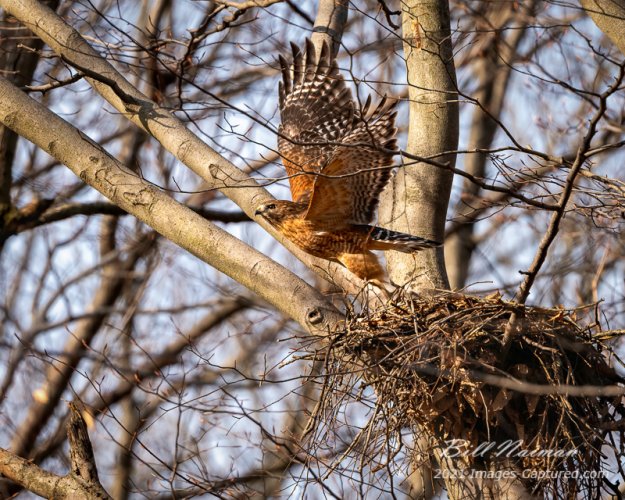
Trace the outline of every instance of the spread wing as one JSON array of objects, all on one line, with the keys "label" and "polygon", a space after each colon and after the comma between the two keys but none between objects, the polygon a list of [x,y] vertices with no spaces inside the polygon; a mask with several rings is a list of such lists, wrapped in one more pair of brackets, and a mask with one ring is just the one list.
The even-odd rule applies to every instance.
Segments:
[{"label": "spread wing", "polygon": [[279,91],[281,122],[279,130],[278,148],[288,175],[293,202],[310,201],[315,181],[315,173],[321,172],[335,154],[335,144],[341,142],[342,138],[351,131],[354,118],[354,106],[351,94],[339,72],[336,61],[331,58],[328,45],[324,44],[317,59],[312,41],[307,40],[305,55],[292,43],[293,57],[293,76],[285,59],[280,56],[282,75]]},{"label": "spread wing", "polygon": [[350,132],[343,137],[339,146],[335,147],[333,154],[319,176],[315,180],[306,218],[335,220],[358,224],[368,224],[372,219],[379,202],[379,195],[391,177],[394,153],[380,150],[396,150],[395,106],[397,101],[384,98],[374,110],[369,97],[361,113],[355,116]]}]

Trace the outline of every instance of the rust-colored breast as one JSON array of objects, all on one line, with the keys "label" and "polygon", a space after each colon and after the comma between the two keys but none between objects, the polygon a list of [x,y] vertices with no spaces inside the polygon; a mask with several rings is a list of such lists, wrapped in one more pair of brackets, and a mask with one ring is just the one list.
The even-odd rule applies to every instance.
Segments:
[{"label": "rust-colored breast", "polygon": [[362,231],[356,230],[350,225],[330,226],[298,217],[283,221],[280,227],[282,234],[306,252],[321,258],[336,260],[337,256],[344,253],[360,253],[367,250],[368,234]]}]

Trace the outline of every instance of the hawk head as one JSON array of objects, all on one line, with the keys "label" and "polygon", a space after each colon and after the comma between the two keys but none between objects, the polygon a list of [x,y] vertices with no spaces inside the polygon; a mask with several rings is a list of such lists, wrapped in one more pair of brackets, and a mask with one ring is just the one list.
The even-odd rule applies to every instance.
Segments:
[{"label": "hawk head", "polygon": [[298,217],[302,215],[306,208],[305,205],[284,200],[272,200],[258,206],[255,211],[256,216],[260,215],[271,224],[278,227],[281,224],[287,219]]}]

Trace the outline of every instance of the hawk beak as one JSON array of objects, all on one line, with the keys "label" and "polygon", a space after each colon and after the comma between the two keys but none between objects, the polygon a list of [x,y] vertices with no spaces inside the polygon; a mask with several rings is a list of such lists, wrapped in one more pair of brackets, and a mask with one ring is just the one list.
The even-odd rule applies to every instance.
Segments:
[{"label": "hawk beak", "polygon": [[255,212],[255,216],[261,215],[262,213],[262,207],[259,207]]}]

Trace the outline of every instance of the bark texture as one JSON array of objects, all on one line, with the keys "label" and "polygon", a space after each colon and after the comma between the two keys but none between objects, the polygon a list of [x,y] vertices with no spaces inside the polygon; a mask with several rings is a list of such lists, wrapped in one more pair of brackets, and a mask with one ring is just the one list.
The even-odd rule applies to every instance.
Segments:
[{"label": "bark texture", "polygon": [[5,79],[0,79],[0,122],[32,142],[67,166],[86,183],[92,186],[113,202],[189,252],[241,283],[309,330],[321,332],[333,327],[342,317],[325,299],[321,294],[281,266],[177,202],[130,171],[69,124],[43,106],[21,92]]},{"label": "bark texture", "polygon": [[99,482],[93,450],[90,442],[86,425],[76,405],[70,404],[71,416],[67,429],[70,446],[71,470],[67,475],[61,476],[48,472],[31,462],[4,449],[0,448],[0,472],[3,476],[45,498],[64,499],[111,499]]},{"label": "bark texture", "polygon": [[[458,141],[458,114],[457,89],[450,31],[449,7],[447,2],[413,0],[402,3],[402,22],[404,55],[406,63],[410,112],[407,152],[420,157],[430,157],[453,166],[455,162],[455,154],[446,152],[456,150]],[[394,179],[391,189],[385,191],[380,209],[380,222],[392,229],[443,242],[446,216],[453,177],[452,172],[423,162],[405,161]],[[411,282],[414,289],[435,288],[448,288],[448,280],[445,268],[443,248],[423,250],[415,255],[388,252],[387,257],[390,279],[400,285]]]},{"label": "bark texture", "polygon": [[331,47],[334,57],[338,54],[344,28],[347,22],[348,16],[348,0],[320,0],[313,30],[312,41],[318,53],[324,41]]},{"label": "bark texture", "polygon": [[[254,212],[259,205],[272,197],[265,189],[201,140],[181,121],[172,114],[149,99],[131,84],[105,59],[92,48],[80,34],[49,8],[35,0],[0,0],[0,6],[14,16],[47,44],[68,63],[85,75],[87,80],[117,111],[150,134],[165,148],[206,182],[205,189],[217,189],[241,207],[250,218],[255,218]],[[351,276],[342,266],[307,255],[281,236],[259,217],[257,222],[312,269],[347,290],[356,291],[365,285],[355,277]]]},{"label": "bark texture", "polygon": [[610,39],[623,55],[625,55],[625,0],[580,0],[582,7],[592,19],[595,23]]}]

